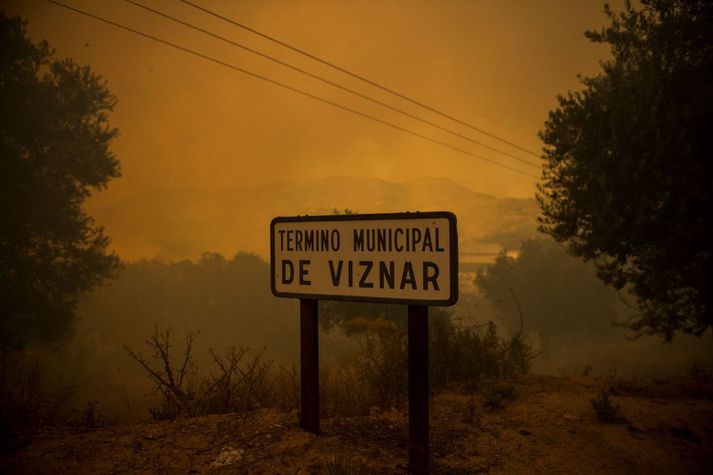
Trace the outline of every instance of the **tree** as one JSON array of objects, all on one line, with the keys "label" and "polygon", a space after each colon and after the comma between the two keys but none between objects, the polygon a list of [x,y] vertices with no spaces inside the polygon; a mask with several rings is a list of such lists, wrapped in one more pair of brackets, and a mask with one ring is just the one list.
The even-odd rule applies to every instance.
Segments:
[{"label": "tree", "polygon": [[601,62],[602,71],[593,77],[579,78],[585,89],[559,97],[559,107],[551,112],[540,135],[545,144],[543,179],[537,195],[542,211],[540,229],[566,245],[576,255],[595,262],[599,277],[618,290],[629,290],[636,299],[637,311],[627,324],[638,334],[659,334],[668,342],[677,331],[700,335],[712,326],[711,305],[713,232],[708,214],[713,207],[713,172],[713,2],[705,0],[641,0],[642,8],[636,11],[628,1],[622,14],[604,7],[611,24],[600,31],[585,33],[592,42],[610,44],[613,59]]},{"label": "tree", "polygon": [[108,237],[80,207],[93,190],[103,189],[110,179],[119,176],[119,164],[108,146],[118,131],[108,125],[107,118],[115,103],[103,80],[88,68],[79,66],[69,59],[56,59],[45,41],[34,45],[27,35],[25,23],[18,17],[10,18],[0,14],[0,157],[2,168],[0,175],[0,207],[2,211],[0,229],[0,347],[22,347],[32,338],[51,342],[70,330],[76,305],[82,292],[89,291],[119,267],[117,255],[107,253]]},{"label": "tree", "polygon": [[548,239],[531,239],[523,242],[518,257],[511,257],[503,252],[496,259],[495,263],[485,271],[481,270],[477,275],[476,283],[493,307],[499,320],[516,332],[523,324],[525,331],[538,333],[545,351],[549,345],[551,337],[558,335],[587,335],[612,333],[612,323],[616,318],[616,293],[597,279],[593,267],[568,254],[561,245]]}]

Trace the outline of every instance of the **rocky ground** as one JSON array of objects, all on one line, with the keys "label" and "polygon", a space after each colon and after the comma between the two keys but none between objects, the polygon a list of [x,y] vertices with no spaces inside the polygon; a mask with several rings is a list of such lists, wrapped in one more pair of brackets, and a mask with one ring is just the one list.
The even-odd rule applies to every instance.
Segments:
[{"label": "rocky ground", "polygon": [[[432,403],[431,436],[432,468],[433,473],[667,473],[713,473],[713,393],[709,386],[677,385],[669,382],[621,383],[613,385],[613,400],[621,415],[615,422],[600,422],[590,402],[604,384],[593,378],[562,378],[530,376],[517,384],[517,397],[499,409],[490,408],[480,396],[473,402],[463,394],[441,394]],[[370,416],[322,420],[323,434],[316,436],[299,430],[296,414],[261,408],[250,413],[221,415],[87,429],[44,430],[31,436],[18,451],[1,459],[0,472],[36,474],[53,473],[402,473],[406,471],[406,413],[397,410],[375,411]]]}]

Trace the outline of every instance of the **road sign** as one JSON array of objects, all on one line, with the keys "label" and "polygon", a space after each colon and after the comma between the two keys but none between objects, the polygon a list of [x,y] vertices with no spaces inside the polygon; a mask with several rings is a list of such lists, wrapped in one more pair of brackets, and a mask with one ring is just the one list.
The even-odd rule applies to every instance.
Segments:
[{"label": "road sign", "polygon": [[456,216],[449,212],[280,217],[272,220],[271,227],[271,283],[273,293],[279,297],[400,303],[415,305],[452,305],[458,299],[458,260]]},{"label": "road sign", "polygon": [[312,433],[319,433],[319,385],[318,304],[319,299],[398,303],[408,304],[409,469],[409,473],[429,473],[429,430],[428,305],[453,305],[458,299],[458,257],[456,216],[449,212],[412,213],[283,217],[273,219],[270,229],[271,251],[271,289],[277,297],[300,298],[300,351],[301,381],[300,426]]}]

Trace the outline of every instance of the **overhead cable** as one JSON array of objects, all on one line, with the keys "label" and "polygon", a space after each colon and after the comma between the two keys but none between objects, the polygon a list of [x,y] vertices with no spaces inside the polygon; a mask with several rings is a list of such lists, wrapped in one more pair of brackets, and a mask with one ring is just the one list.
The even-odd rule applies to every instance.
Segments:
[{"label": "overhead cable", "polygon": [[376,104],[418,121],[489,150],[503,155],[533,168],[540,169],[540,166],[516,156],[506,151],[491,146],[443,126],[376,99],[301,68],[227,38],[158,10],[133,0],[124,0],[128,3],[162,17],[212,37],[278,64],[339,89]]},{"label": "overhead cable", "polygon": [[192,7],[254,34],[332,68],[400,98],[450,120],[510,146],[535,157],[541,157],[537,153],[476,126],[454,116],[381,84],[362,75],[351,71],[334,63],[319,57],[300,48],[293,46],[288,43],[227,17],[207,8],[197,4],[189,0],[179,0]]},{"label": "overhead cable", "polygon": [[303,90],[289,85],[263,75],[253,72],[183,46],[105,18],[55,0],[45,0],[48,2],[74,12],[132,33],[214,63],[301,95],[362,117],[392,128],[475,158],[529,177],[537,179],[537,176],[486,157],[473,153],[469,151],[384,120]]}]

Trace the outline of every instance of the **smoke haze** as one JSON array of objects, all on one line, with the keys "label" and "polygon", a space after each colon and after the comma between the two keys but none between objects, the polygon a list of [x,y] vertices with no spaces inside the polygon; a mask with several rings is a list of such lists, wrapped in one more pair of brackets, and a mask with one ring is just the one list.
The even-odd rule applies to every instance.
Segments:
[{"label": "smoke haze", "polygon": [[[203,332],[200,351],[230,344],[269,348],[286,365],[296,360],[297,304],[278,301],[269,294],[266,265],[269,220],[276,215],[325,214],[346,208],[360,212],[452,210],[459,216],[461,247],[461,289],[465,292],[454,314],[505,324],[474,287],[475,270],[489,264],[501,250],[517,251],[521,242],[536,235],[537,206],[533,198],[537,180],[439,146],[56,7],[42,0],[2,2],[4,13],[22,15],[35,42],[45,38],[60,57],[69,57],[102,75],[119,101],[109,122],[122,133],[112,147],[122,166],[122,176],[90,198],[85,206],[112,239],[111,246],[128,265],[118,279],[84,299],[73,344],[44,356],[63,355],[61,371],[71,367],[77,378],[96,385],[86,392],[96,396],[100,384],[118,407],[119,386],[141,393],[141,373],[128,359],[121,345],[140,347],[155,323]],[[310,1],[225,2],[205,0],[199,3],[539,153],[542,145],[536,136],[561,91],[580,88],[576,75],[593,75],[609,53],[604,46],[587,41],[582,32],[605,25],[601,1],[370,1],[348,2]],[[456,138],[160,18],[127,3],[78,0],[70,4],[161,37],[449,143],[459,143]],[[661,367],[663,359],[678,370],[698,361],[711,363],[710,336],[682,339],[665,348],[653,338],[630,344],[619,330],[599,339],[555,335],[551,350],[538,362],[541,372],[576,372],[584,365],[623,368],[635,357],[649,373]],[[416,107],[172,0],[145,1],[149,5],[412,112],[422,114]],[[235,269],[248,268],[253,280],[233,282],[235,289],[179,286],[177,276],[220,283],[221,264],[200,266],[203,252],[219,252],[228,260],[243,251],[233,262]],[[464,141],[459,146],[539,177],[540,171]],[[423,116],[499,149],[508,147],[435,115]],[[342,334],[326,342],[325,358],[343,348]],[[542,336],[533,333],[530,340],[536,345]],[[617,316],[625,319],[627,310],[621,306]]]},{"label": "smoke haze", "polygon": [[[166,187],[217,187],[342,176],[371,177],[397,182],[429,176],[445,176],[470,189],[497,196],[532,197],[535,180],[438,146],[300,96],[41,1],[6,2],[3,9],[10,14],[20,14],[29,21],[29,32],[36,40],[47,39],[60,57],[68,56],[102,74],[119,101],[111,121],[122,132],[113,149],[121,161],[124,175],[92,199],[90,208],[103,206],[152,189]],[[579,87],[575,75],[594,73],[607,50],[586,40],[582,31],[605,24],[601,4],[594,0],[583,2],[381,2],[203,2],[204,5],[436,107],[539,153],[540,143],[536,135],[560,91]],[[197,49],[225,61],[277,79],[443,140],[457,142],[453,137],[359,99],[125,3],[77,1],[72,5]],[[177,1],[150,1],[151,6],[292,63],[413,112],[421,112],[412,106],[244,31],[234,28]],[[470,150],[515,166],[519,163],[463,141]],[[498,143],[460,126],[456,130],[496,147]],[[426,118],[450,126],[444,119],[430,115]]]}]

